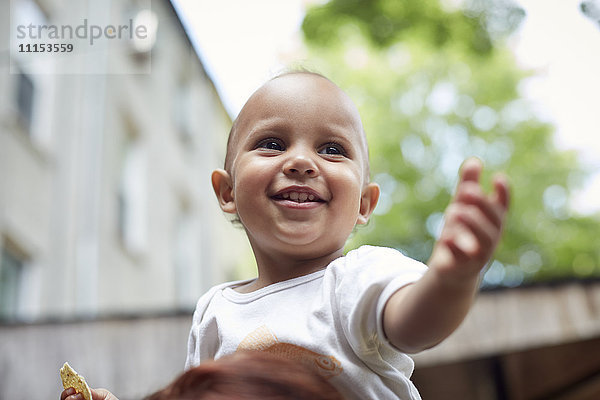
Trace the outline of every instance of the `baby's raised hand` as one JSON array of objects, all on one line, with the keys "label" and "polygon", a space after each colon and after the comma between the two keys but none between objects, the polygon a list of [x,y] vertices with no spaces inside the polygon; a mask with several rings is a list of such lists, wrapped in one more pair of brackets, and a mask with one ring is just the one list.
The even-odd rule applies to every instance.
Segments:
[{"label": "baby's raised hand", "polygon": [[488,195],[483,190],[479,182],[481,172],[483,167],[481,161],[475,158],[465,160],[461,168],[460,177],[455,196],[445,211],[445,222],[439,239],[435,245],[428,266],[439,273],[452,282],[472,281],[477,278],[480,271],[489,260],[500,238],[509,202],[509,191],[506,179],[501,174],[494,177],[494,192]]}]

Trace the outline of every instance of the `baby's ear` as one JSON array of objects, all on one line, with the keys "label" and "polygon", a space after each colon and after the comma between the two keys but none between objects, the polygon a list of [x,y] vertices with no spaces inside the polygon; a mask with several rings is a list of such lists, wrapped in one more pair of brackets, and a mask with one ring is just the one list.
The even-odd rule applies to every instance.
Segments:
[{"label": "baby's ear", "polygon": [[217,169],[211,174],[212,185],[220,206],[224,212],[233,214],[237,212],[233,194],[233,187],[232,180],[229,173],[222,169]]},{"label": "baby's ear", "polygon": [[367,223],[378,202],[380,191],[378,184],[374,183],[369,183],[363,190],[361,197],[361,201],[360,206],[359,215],[357,219],[357,224],[363,225]]}]

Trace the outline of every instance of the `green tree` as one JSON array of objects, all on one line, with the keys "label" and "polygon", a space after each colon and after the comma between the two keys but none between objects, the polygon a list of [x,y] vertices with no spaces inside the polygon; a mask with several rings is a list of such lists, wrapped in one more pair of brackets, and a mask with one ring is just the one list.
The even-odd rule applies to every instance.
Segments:
[{"label": "green tree", "polygon": [[411,256],[426,261],[443,221],[443,213],[456,183],[459,166],[465,158],[473,155],[482,159],[486,166],[484,181],[488,182],[493,171],[503,171],[509,176],[512,190],[511,209],[504,237],[483,283],[489,286],[503,285],[512,286],[524,282],[600,275],[599,217],[578,215],[569,208],[570,192],[580,186],[585,174],[574,153],[556,150],[552,142],[553,127],[537,119],[528,102],[521,98],[518,90],[520,82],[532,73],[519,69],[503,39],[516,28],[524,17],[524,11],[507,1],[478,0],[450,9],[436,1],[404,0],[334,0],[309,10],[302,25],[313,66],[347,90],[359,107],[370,143],[372,176],[383,187],[380,203],[369,226],[358,230],[349,243],[350,248],[367,242],[398,248]]}]

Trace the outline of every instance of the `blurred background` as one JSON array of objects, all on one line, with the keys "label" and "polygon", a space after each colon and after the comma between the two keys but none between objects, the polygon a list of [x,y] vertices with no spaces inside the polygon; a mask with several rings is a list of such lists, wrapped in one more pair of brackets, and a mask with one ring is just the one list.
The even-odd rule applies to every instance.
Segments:
[{"label": "blurred background", "polygon": [[[466,0],[415,1],[377,0],[286,1],[198,0],[0,0],[0,169],[0,399],[57,398],[62,390],[57,371],[65,360],[85,376],[92,387],[108,387],[122,400],[139,398],[166,384],[183,369],[191,315],[197,298],[212,285],[227,280],[253,277],[255,266],[245,236],[219,210],[210,186],[210,171],[222,165],[229,126],[248,96],[263,82],[286,68],[303,67],[325,74],[350,94],[360,109],[370,145],[372,177],[383,189],[373,220],[349,239],[348,250],[365,243],[392,246],[425,262],[439,232],[462,160],[478,155],[486,165],[485,181],[500,170],[509,176],[513,192],[510,216],[502,243],[482,278],[482,291],[470,315],[457,332],[437,348],[416,355],[415,383],[425,399],[600,399],[600,112],[600,1]],[[70,43],[66,38],[19,38],[17,26],[76,26],[100,18],[107,24],[134,22],[148,29],[145,41],[99,39],[93,45],[80,42],[72,54],[23,54],[17,45],[37,42]]]}]

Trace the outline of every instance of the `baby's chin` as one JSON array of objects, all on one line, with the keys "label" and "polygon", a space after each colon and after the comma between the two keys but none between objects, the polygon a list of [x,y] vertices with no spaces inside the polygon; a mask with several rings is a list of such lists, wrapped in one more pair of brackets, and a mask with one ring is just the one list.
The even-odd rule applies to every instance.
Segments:
[{"label": "baby's chin", "polygon": [[326,256],[343,248],[345,241],[341,239],[337,240],[330,234],[326,231],[320,232],[314,232],[314,226],[311,232],[310,228],[306,230],[301,230],[297,229],[293,231],[280,230],[275,238],[281,245],[282,250],[289,253],[309,258],[316,258]]},{"label": "baby's chin", "polygon": [[293,223],[287,223],[279,224],[276,237],[279,241],[288,245],[300,248],[317,244],[322,238],[322,234],[316,230],[313,224],[298,222]]}]

